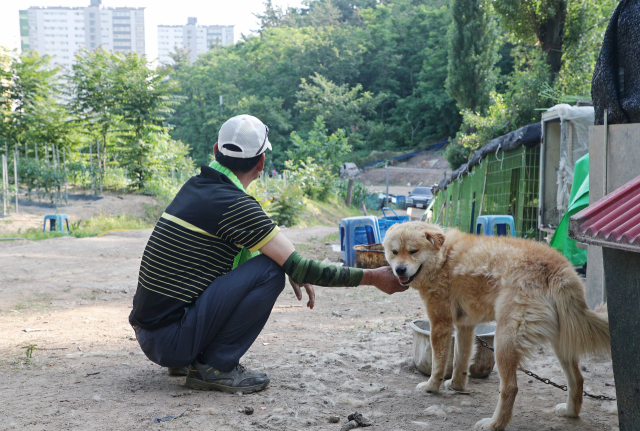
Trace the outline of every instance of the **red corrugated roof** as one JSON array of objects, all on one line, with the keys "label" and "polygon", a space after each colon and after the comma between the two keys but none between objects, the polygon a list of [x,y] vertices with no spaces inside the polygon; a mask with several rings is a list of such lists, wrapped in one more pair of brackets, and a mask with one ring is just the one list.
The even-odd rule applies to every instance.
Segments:
[{"label": "red corrugated roof", "polygon": [[609,247],[640,252],[640,175],[634,179],[581,211],[570,218],[569,236],[579,241],[599,246]]}]

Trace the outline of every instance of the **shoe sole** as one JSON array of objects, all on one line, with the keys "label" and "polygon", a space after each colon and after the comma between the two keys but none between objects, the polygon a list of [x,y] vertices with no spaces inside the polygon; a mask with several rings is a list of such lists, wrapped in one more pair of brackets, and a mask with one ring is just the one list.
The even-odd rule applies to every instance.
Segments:
[{"label": "shoe sole", "polygon": [[169,370],[168,373],[171,376],[176,376],[180,377],[185,376],[188,374],[188,371],[177,371]]},{"label": "shoe sole", "polygon": [[205,382],[199,379],[187,377],[186,379],[185,386],[193,389],[204,390],[214,390],[226,392],[233,393],[241,392],[246,394],[260,391],[268,387],[270,380],[263,384],[259,385],[244,387],[233,387],[212,383]]}]

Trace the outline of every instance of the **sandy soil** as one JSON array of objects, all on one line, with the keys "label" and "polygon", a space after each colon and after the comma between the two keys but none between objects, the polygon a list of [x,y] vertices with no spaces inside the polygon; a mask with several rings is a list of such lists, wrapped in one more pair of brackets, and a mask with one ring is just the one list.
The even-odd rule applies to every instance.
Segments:
[{"label": "sandy soil", "polygon": [[[68,203],[59,203],[58,208],[58,213],[67,214],[71,223],[80,220],[86,220],[100,214],[111,216],[125,213],[136,218],[144,215],[145,205],[155,205],[155,200],[150,196],[131,194],[123,195],[115,193],[105,192],[102,197],[94,197],[78,192],[69,191]],[[13,205],[10,209],[7,217],[2,217],[0,207],[0,234],[17,232],[20,228],[23,232],[30,228],[37,228],[42,229],[44,214],[56,214],[56,207],[44,199],[40,202],[36,199],[30,201],[21,197],[18,202],[18,212],[16,216]]]},{"label": "sandy soil", "polygon": [[[194,391],[183,386],[184,378],[168,376],[165,370],[146,359],[139,349],[127,320],[136,283],[139,261],[150,230],[109,234],[100,238],[59,238],[35,242],[0,242],[0,429],[59,430],[187,429],[208,430],[339,430],[341,425],[328,422],[331,415],[345,416],[357,410],[374,421],[373,430],[470,430],[478,419],[491,416],[498,394],[498,377],[495,371],[486,379],[471,379],[467,396],[444,391],[436,396],[415,392],[416,384],[427,379],[412,366],[412,335],[408,322],[424,316],[424,307],[415,291],[388,296],[371,287],[345,288],[317,288],[316,310],[303,309],[288,286],[282,294],[262,334],[243,359],[243,364],[269,372],[273,383],[263,392],[247,395]],[[565,393],[521,375],[512,430],[617,430],[616,403],[585,399],[582,416],[575,420],[556,417],[551,411],[557,403],[564,402]],[[336,228],[284,229],[303,254],[319,259],[339,257],[330,248]],[[584,360],[585,390],[615,396],[610,359]],[[548,346],[543,346],[528,365],[532,371],[563,384],[566,380]],[[186,412],[182,418],[159,424],[154,419]],[[25,357],[26,345],[37,344],[30,361]],[[238,411],[250,405],[256,412],[249,416]]]}]

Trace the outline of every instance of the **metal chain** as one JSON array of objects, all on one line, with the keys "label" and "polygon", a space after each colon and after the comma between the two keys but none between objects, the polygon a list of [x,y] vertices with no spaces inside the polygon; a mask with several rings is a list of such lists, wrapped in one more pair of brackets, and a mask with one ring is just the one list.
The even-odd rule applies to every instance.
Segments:
[{"label": "metal chain", "polygon": [[[560,389],[564,391],[568,391],[567,385],[560,385],[554,382],[547,378],[543,378],[532,372],[521,367],[518,369],[523,372],[529,376],[534,378],[544,383],[555,387]],[[604,395],[594,395],[587,392],[583,390],[583,395],[591,398],[599,400],[616,401],[616,398],[608,397]],[[496,350],[492,347],[484,340],[478,336],[475,336],[476,340],[484,347],[492,351]]]}]

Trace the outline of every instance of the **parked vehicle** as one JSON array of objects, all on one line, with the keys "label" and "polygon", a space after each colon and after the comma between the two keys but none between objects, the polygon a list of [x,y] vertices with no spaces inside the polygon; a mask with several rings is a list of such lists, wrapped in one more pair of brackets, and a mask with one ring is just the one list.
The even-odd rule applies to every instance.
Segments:
[{"label": "parked vehicle", "polygon": [[433,194],[430,188],[426,187],[417,187],[411,192],[409,192],[409,196],[406,200],[406,207],[426,208],[431,202],[433,198]]}]

